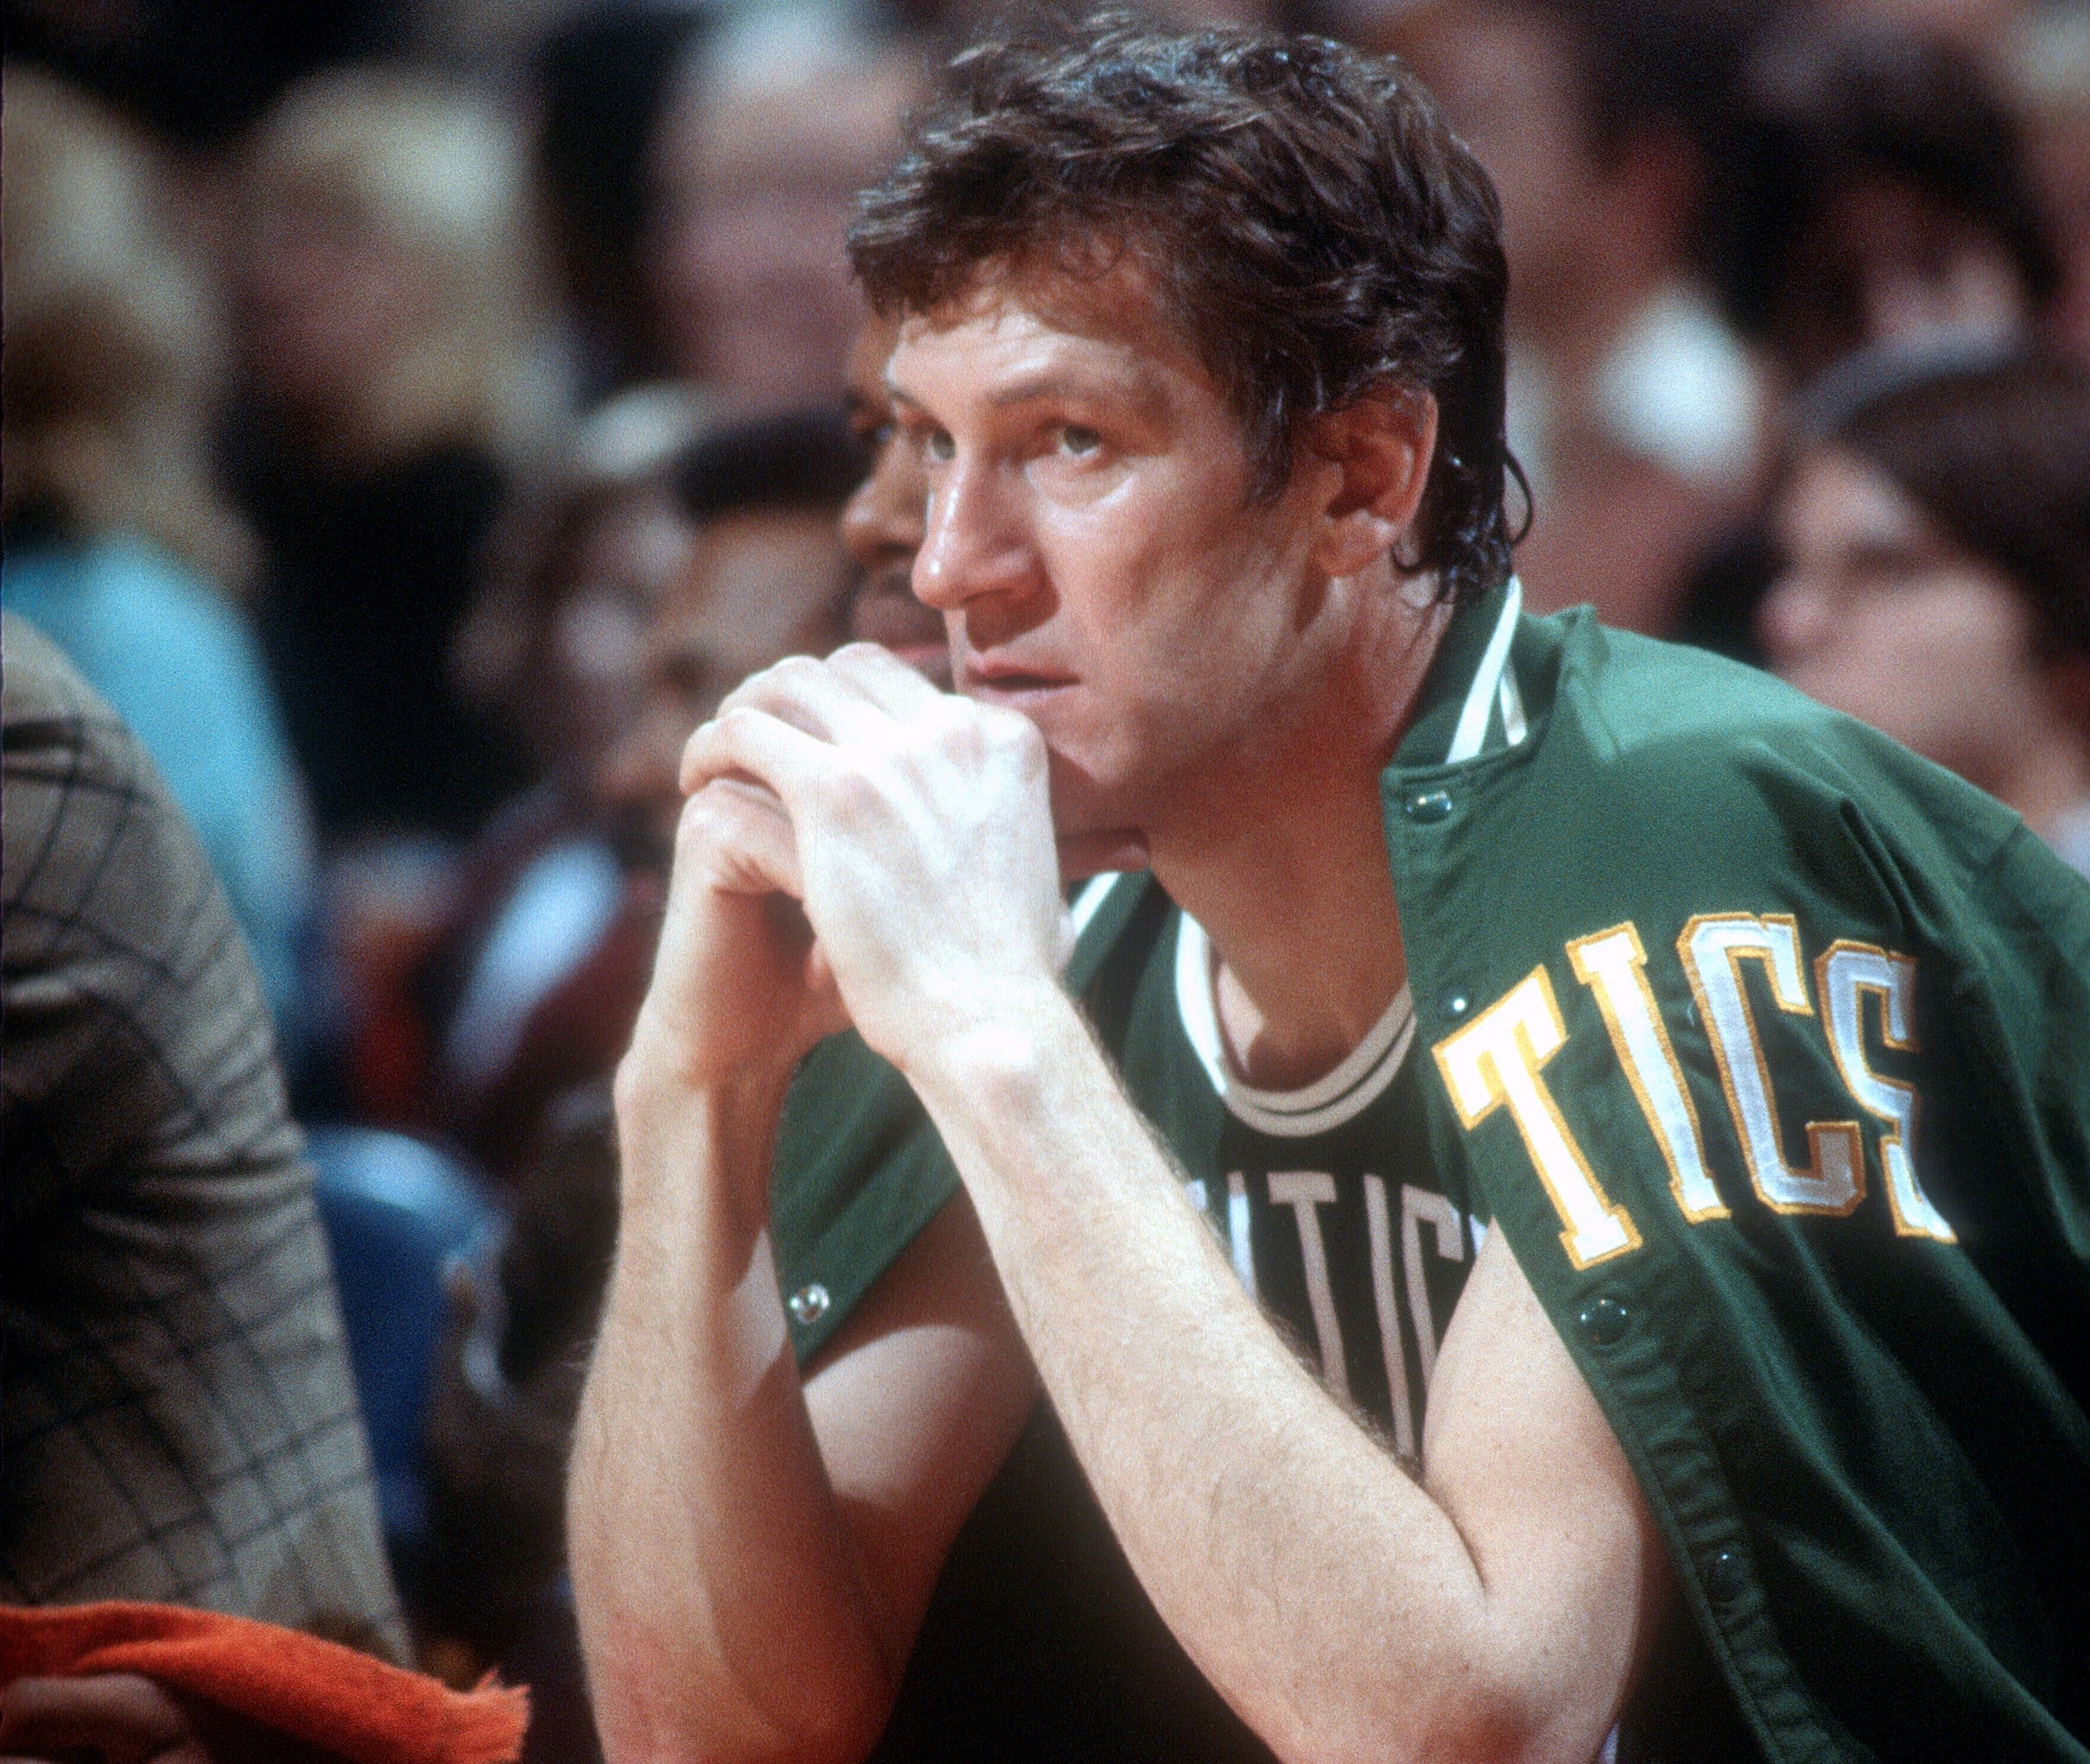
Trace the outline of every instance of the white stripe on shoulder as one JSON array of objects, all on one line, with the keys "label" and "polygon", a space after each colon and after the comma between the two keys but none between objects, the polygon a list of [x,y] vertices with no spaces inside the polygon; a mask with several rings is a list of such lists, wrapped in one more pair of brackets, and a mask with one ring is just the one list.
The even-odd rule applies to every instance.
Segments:
[{"label": "white stripe on shoulder", "polygon": [[1511,642],[1521,609],[1521,584],[1514,575],[1509,580],[1504,607],[1466,697],[1446,762],[1456,763],[1474,758],[1481,752],[1501,681],[1504,679]]}]

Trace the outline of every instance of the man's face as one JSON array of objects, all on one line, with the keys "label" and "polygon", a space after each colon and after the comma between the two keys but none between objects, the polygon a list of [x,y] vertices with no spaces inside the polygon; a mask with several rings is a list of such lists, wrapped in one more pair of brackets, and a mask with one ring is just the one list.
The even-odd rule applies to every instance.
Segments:
[{"label": "man's face", "polygon": [[1924,756],[1992,788],[2009,772],[2016,747],[2047,726],[2030,613],[2022,598],[1994,569],[1951,542],[1890,478],[1851,452],[1823,447],[1803,458],[1775,510],[1786,565],[1759,615],[1761,635],[1776,672],[1816,699],[1868,723]]},{"label": "man's face", "polygon": [[925,540],[913,570],[916,596],[946,613],[958,686],[973,698],[1022,711],[1041,728],[1052,755],[1054,814],[1061,837],[1124,835],[1134,844],[1175,821],[1292,738],[1331,659],[1308,566],[1326,472],[1300,470],[1276,498],[1251,504],[1254,472],[1238,421],[1217,384],[1161,315],[1145,275],[1128,256],[1105,276],[1079,281],[1048,274],[987,276],[968,297],[904,323],[888,372],[902,429],[923,453],[928,493]]},{"label": "man's face", "polygon": [[688,569],[660,604],[646,645],[644,709],[599,768],[598,791],[618,826],[629,859],[665,873],[683,802],[678,778],[681,751],[694,730],[742,680],[791,654],[826,652],[836,640],[844,565],[831,513],[761,509],[728,515],[712,522],[698,538]]},{"label": "man's face", "polygon": [[898,335],[898,320],[872,317],[860,328],[851,351],[845,401],[847,421],[871,462],[867,475],[844,509],[840,531],[854,571],[847,618],[852,638],[882,644],[947,691],[952,685],[951,662],[943,616],[915,598],[911,580],[915,559],[922,543],[927,488],[919,448],[898,430],[883,374]]}]

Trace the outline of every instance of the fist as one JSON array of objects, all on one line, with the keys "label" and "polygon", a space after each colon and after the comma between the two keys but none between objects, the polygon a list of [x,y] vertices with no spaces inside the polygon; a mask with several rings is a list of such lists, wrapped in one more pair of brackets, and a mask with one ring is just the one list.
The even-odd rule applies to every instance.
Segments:
[{"label": "fist", "polygon": [[1070,941],[1049,810],[1046,747],[1035,727],[1021,715],[939,692],[881,649],[853,645],[824,663],[795,658],[750,680],[694,737],[685,757],[685,785],[702,792],[732,781],[765,792],[782,817],[757,863],[776,889],[800,902],[814,941],[805,955],[812,974],[831,976],[843,1006],[867,1041],[904,1070],[916,1070],[951,1034],[1019,1010],[1037,988],[1055,988]]}]

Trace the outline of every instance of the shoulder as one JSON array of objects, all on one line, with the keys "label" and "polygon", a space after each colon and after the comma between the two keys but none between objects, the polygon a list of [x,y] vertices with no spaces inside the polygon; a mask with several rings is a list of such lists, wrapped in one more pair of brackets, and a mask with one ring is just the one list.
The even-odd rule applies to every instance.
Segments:
[{"label": "shoulder", "polygon": [[6,622],[4,860],[7,930],[4,987],[10,1137],[22,1130],[23,1175],[30,1186],[124,1159],[200,1166],[237,1160],[245,1167],[271,1167],[295,1156],[270,1027],[250,958],[199,841],[136,738],[49,642],[10,617]]},{"label": "shoulder", "polygon": [[1517,807],[1498,831],[1512,840],[1521,822],[1582,848],[1563,868],[1587,903],[1729,887],[1756,888],[1799,903],[1836,901],[1859,916],[1903,926],[1920,902],[1933,914],[1979,915],[1992,907],[1997,886],[2017,887],[2026,834],[2019,818],[1960,779],[1758,670],[1700,651],[1602,629],[1585,615],[1548,620],[1551,665],[1540,688],[1547,700],[1530,753],[1501,795]]}]

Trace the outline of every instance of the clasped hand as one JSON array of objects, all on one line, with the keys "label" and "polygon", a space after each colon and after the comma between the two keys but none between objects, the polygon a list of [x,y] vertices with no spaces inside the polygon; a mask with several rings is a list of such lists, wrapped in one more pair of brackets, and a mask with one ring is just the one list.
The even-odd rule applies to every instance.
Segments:
[{"label": "clasped hand", "polygon": [[955,1034],[993,1022],[1056,980],[1070,945],[1049,811],[1046,748],[1035,726],[1016,713],[942,693],[878,647],[852,644],[825,661],[793,657],[747,680],[687,742],[681,776],[689,799],[681,818],[662,947],[639,1033],[664,1041],[686,1078],[703,1085],[790,1066],[821,1035],[852,1022],[872,1048],[916,1075]]}]

